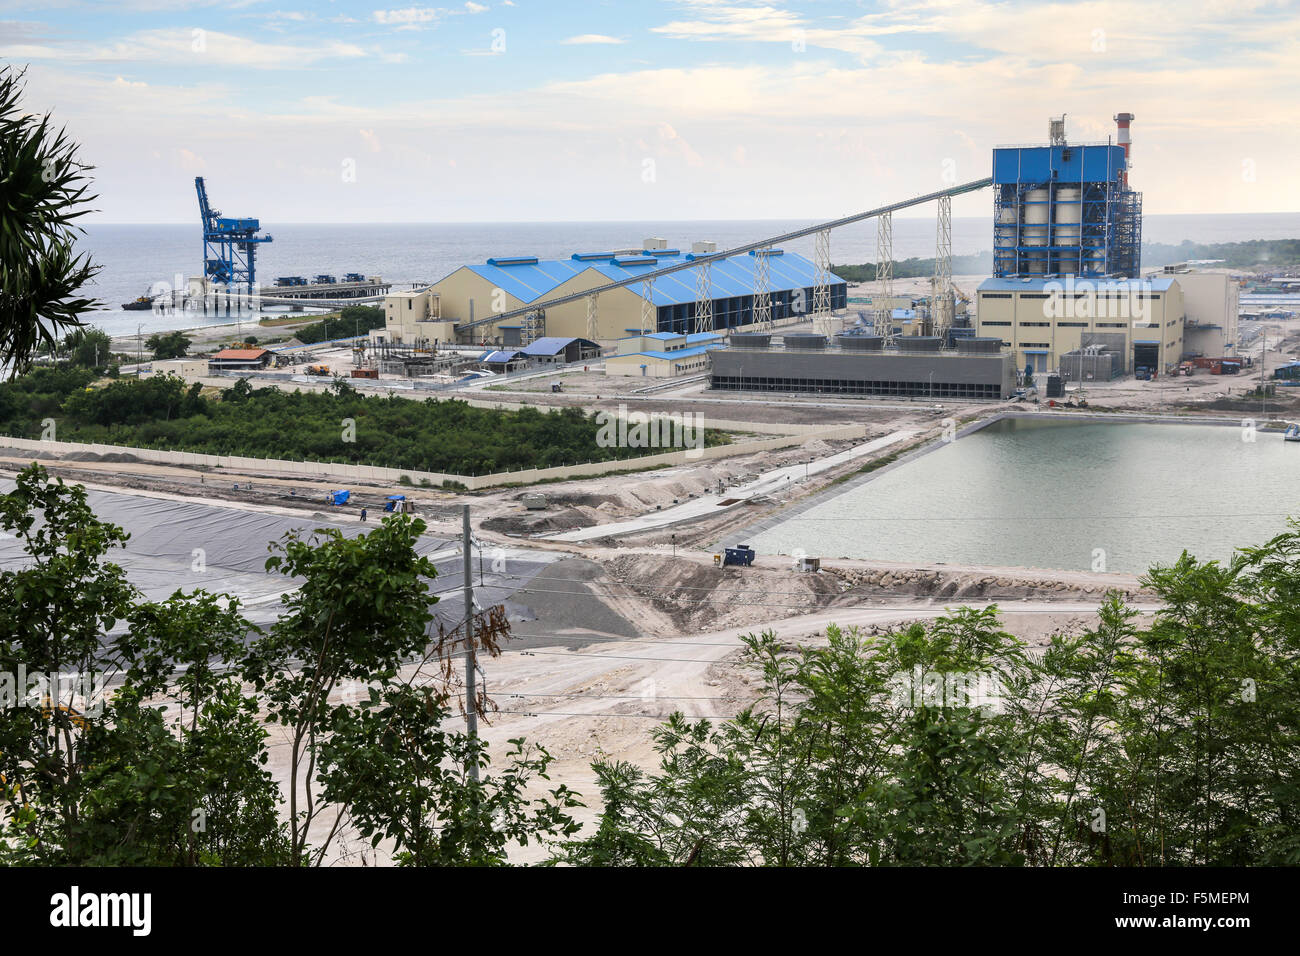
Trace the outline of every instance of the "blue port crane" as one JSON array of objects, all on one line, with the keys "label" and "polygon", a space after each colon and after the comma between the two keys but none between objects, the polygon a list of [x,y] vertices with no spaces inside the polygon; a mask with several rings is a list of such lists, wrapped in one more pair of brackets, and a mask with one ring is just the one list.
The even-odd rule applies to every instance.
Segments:
[{"label": "blue port crane", "polygon": [[258,218],[223,218],[219,210],[212,208],[208,199],[204,178],[200,176],[195,181],[203,229],[204,257],[204,277],[212,283],[233,291],[257,292],[255,276],[255,256],[257,244],[274,241],[271,235],[259,236],[260,224]]}]

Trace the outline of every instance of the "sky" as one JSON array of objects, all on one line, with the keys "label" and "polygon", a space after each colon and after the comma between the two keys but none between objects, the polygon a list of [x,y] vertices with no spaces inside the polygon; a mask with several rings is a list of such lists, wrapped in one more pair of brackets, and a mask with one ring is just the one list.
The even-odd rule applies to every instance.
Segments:
[{"label": "sky", "polygon": [[[192,177],[203,174],[215,204],[227,215],[258,216],[265,222],[456,222],[817,218],[843,215],[988,175],[993,145],[1045,142],[1049,116],[1064,114],[1071,141],[1103,141],[1114,135],[1114,113],[1134,113],[1132,181],[1148,214],[1300,211],[1300,10],[1292,0],[1144,0],[839,2],[835,0],[486,0],[427,7],[416,0],[296,3],[291,0],[0,0],[0,62],[27,67],[27,107],[63,123],[95,168],[99,222],[191,222],[197,214]],[[992,196],[986,191],[954,200],[954,215],[988,215]]]}]

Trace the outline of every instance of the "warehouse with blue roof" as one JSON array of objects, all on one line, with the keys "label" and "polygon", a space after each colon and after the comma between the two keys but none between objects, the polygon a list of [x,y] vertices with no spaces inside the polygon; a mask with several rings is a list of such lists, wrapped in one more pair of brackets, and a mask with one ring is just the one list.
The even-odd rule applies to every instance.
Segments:
[{"label": "warehouse with blue roof", "polygon": [[[407,293],[393,296],[391,309],[386,301],[387,327],[381,334],[389,341],[414,343],[414,338],[448,343],[465,342],[511,346],[527,342],[520,318],[483,324],[465,332],[457,327],[492,315],[539,305],[545,336],[594,338],[605,344],[641,332],[645,288],[639,283],[602,293],[597,300],[595,336],[590,335],[586,300],[545,308],[545,299],[582,292],[615,280],[639,277],[669,265],[691,262],[699,253],[716,251],[712,243],[696,243],[692,252],[669,247],[663,239],[647,239],[641,249],[574,253],[566,258],[549,260],[527,255],[490,257],[485,263],[462,266],[421,294]],[[779,248],[714,260],[709,269],[709,289],[714,329],[723,331],[752,324],[757,254],[767,258],[773,321],[811,314],[816,270],[811,259]],[[651,331],[682,334],[694,331],[699,267],[687,268],[654,281],[650,289]],[[847,302],[847,283],[831,275],[829,289],[831,310],[843,309]]]}]

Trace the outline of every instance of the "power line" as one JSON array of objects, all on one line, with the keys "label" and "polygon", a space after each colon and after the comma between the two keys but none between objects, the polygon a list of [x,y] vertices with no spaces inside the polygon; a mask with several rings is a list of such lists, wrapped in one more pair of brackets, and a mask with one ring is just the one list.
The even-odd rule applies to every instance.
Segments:
[{"label": "power line", "polygon": [[[556,692],[552,693],[530,693],[499,691],[494,696],[498,698],[520,697],[527,698],[539,698],[558,697],[580,699],[647,700],[647,696],[637,695],[616,695]],[[655,693],[648,698],[655,700],[729,700],[735,698],[725,695],[703,696],[684,696],[662,695]]]}]

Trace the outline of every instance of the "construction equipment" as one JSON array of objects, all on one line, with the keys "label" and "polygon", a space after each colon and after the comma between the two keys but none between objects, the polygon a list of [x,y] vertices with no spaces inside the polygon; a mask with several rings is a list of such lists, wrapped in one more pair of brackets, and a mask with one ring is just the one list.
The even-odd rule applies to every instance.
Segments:
[{"label": "construction equipment", "polygon": [[306,367],[305,374],[315,376],[329,376],[331,372],[330,368],[326,365],[321,365],[309,365]]},{"label": "construction equipment", "polygon": [[204,276],[207,281],[233,291],[242,291],[252,294],[258,290],[255,281],[255,252],[259,244],[273,241],[272,235],[259,236],[260,224],[257,218],[223,218],[220,211],[211,207],[207,196],[204,178],[199,176],[195,180],[203,230],[204,256]]}]

